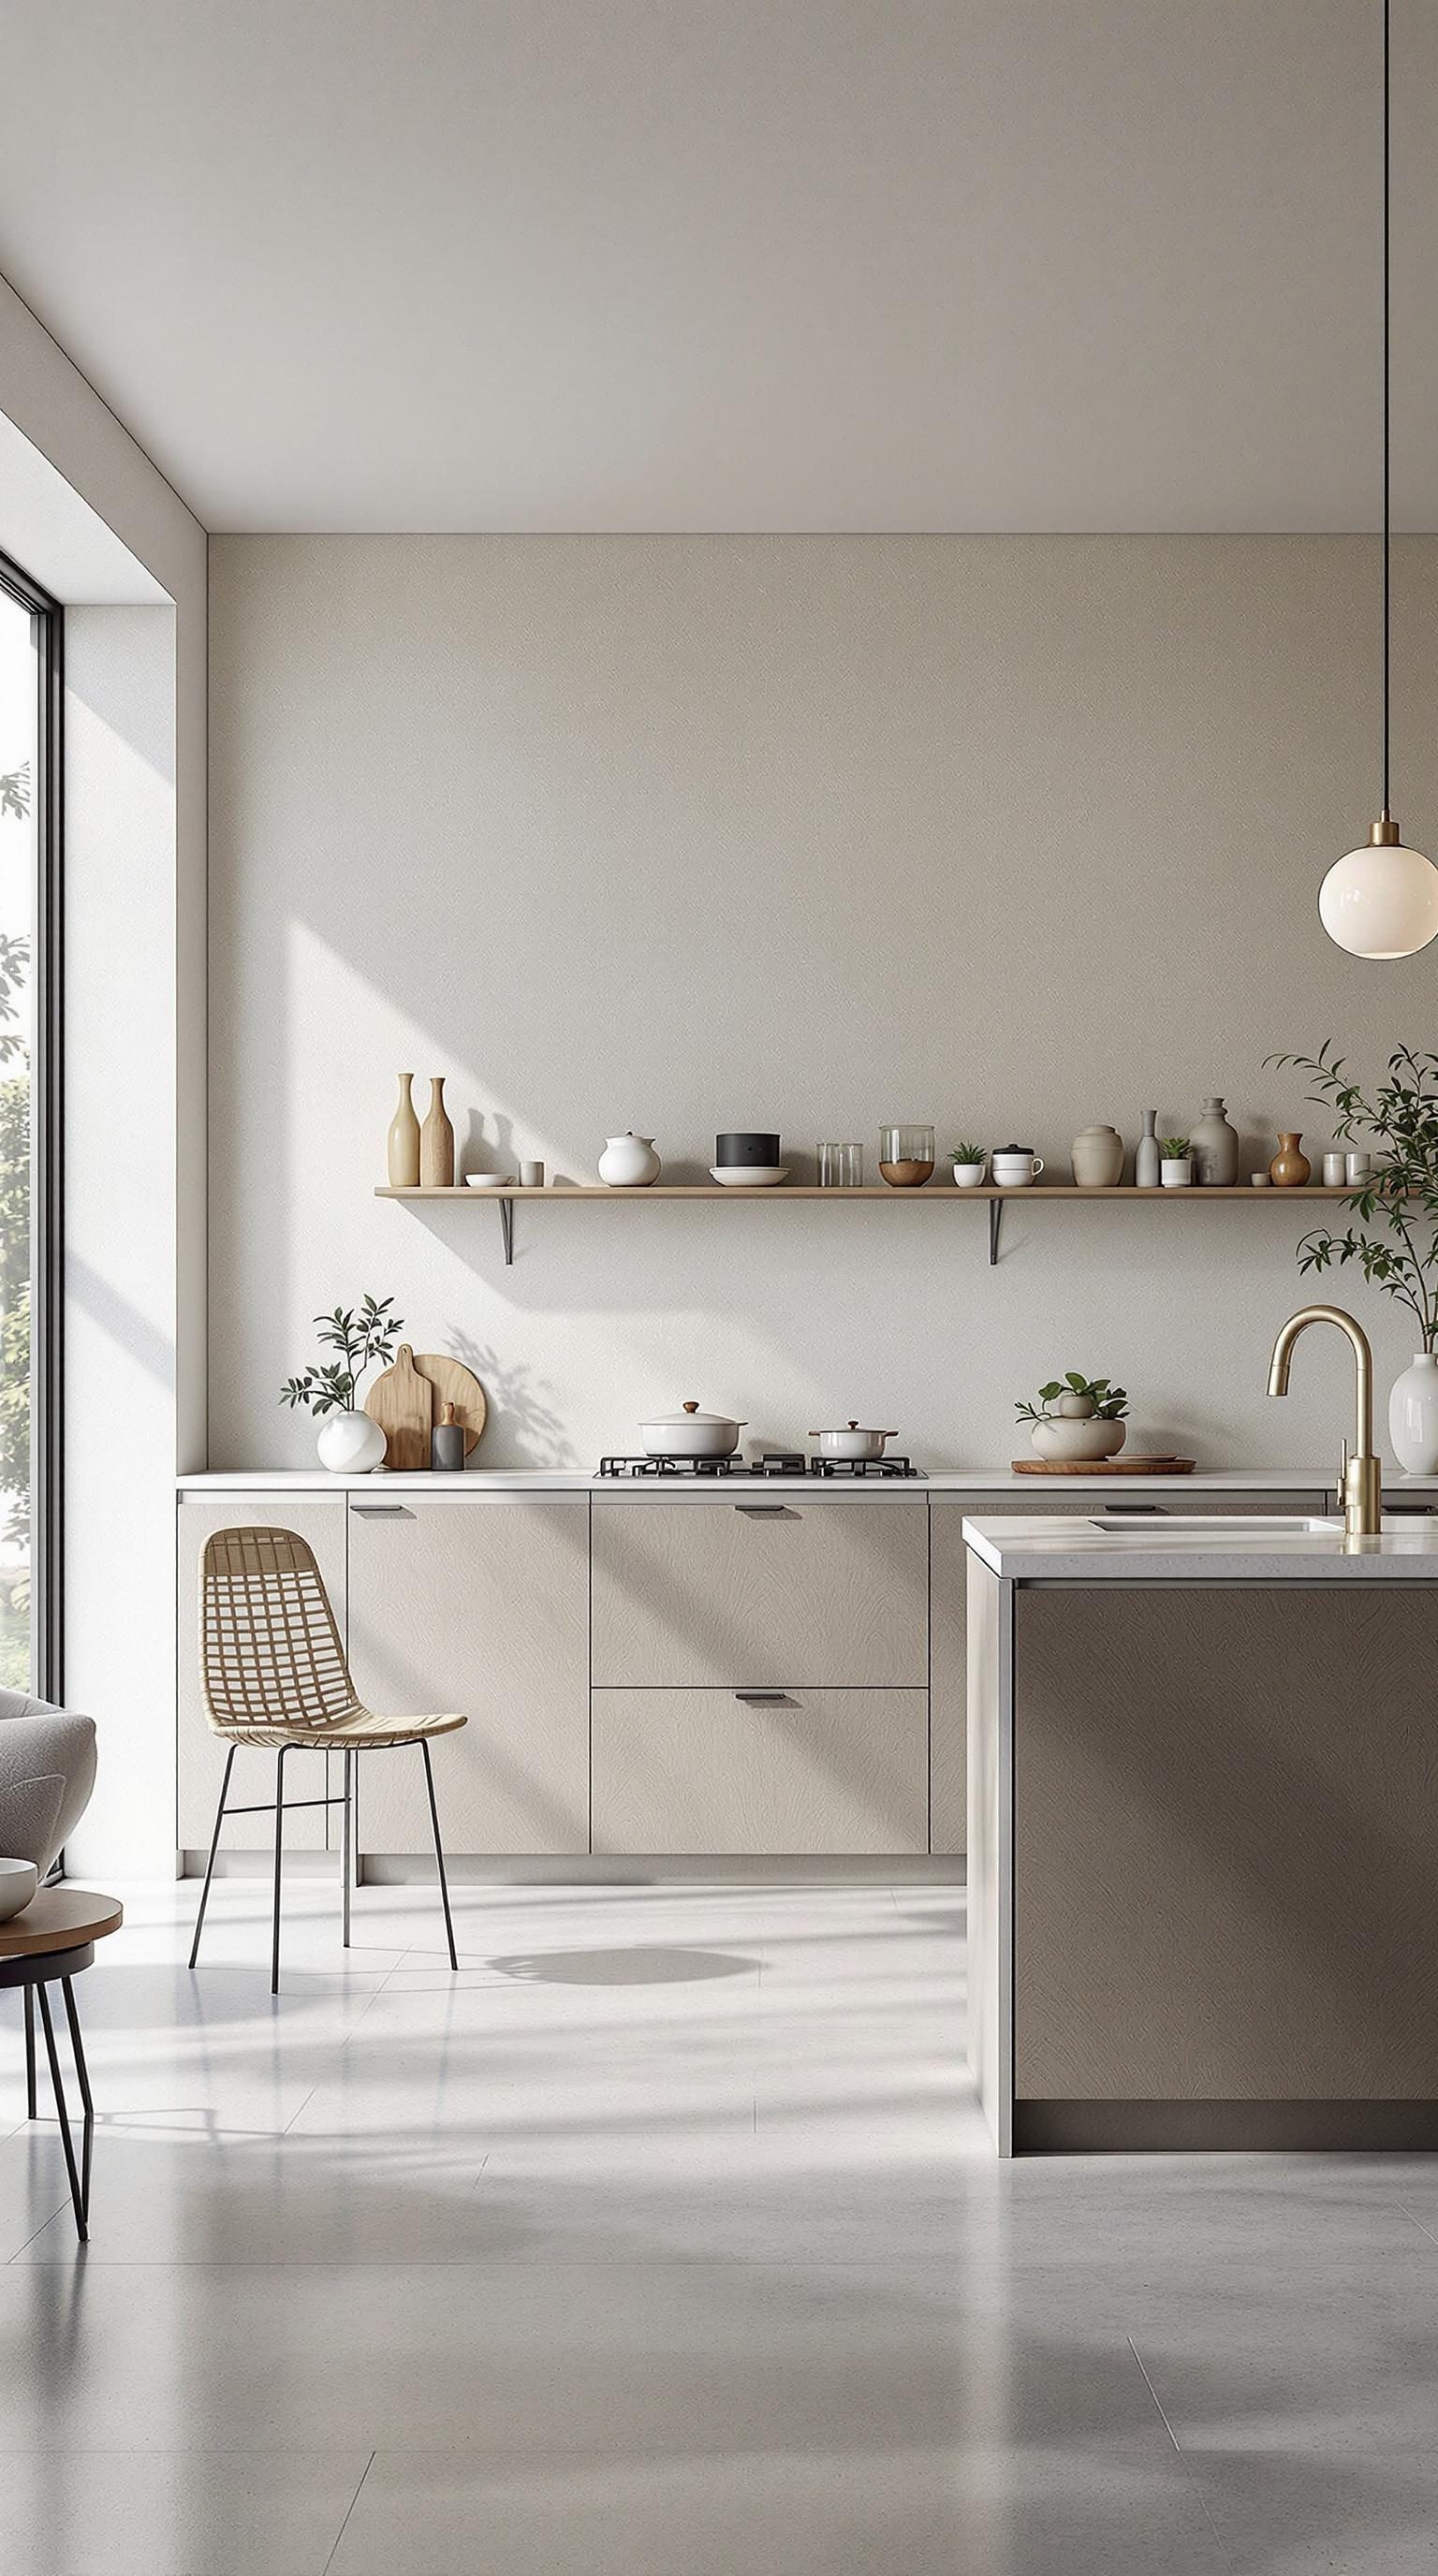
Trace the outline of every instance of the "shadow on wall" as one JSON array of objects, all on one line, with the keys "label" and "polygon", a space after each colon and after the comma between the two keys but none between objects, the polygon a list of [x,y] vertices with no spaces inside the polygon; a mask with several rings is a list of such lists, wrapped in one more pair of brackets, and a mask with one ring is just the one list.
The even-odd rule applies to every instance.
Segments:
[{"label": "shadow on wall", "polygon": [[481,1344],[463,1330],[450,1330],[449,1351],[478,1377],[492,1410],[503,1417],[514,1451],[533,1469],[564,1468],[573,1464],[572,1451],[560,1419],[544,1401],[533,1373],[524,1360],[502,1359],[492,1344]]}]

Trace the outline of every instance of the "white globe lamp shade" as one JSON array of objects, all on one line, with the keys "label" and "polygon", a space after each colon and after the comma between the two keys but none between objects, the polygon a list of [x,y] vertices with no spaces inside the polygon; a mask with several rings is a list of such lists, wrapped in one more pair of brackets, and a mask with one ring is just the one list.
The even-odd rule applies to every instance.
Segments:
[{"label": "white globe lamp shade", "polygon": [[1324,876],[1318,901],[1322,926],[1333,941],[1350,954],[1376,960],[1389,960],[1412,955],[1438,936],[1438,871],[1425,855],[1402,844],[1392,817],[1385,815],[1371,827],[1370,841],[1339,859]]}]

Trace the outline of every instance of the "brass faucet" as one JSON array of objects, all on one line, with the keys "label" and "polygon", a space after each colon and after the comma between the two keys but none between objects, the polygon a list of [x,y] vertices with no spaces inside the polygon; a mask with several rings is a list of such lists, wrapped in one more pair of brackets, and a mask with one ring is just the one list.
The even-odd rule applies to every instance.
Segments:
[{"label": "brass faucet", "polygon": [[1294,1313],[1278,1333],[1271,1358],[1267,1392],[1275,1398],[1288,1394],[1291,1354],[1296,1341],[1310,1325],[1330,1323],[1346,1335],[1353,1349],[1356,1373],[1356,1449],[1351,1455],[1346,1439],[1343,1445],[1340,1486],[1347,1538],[1375,1536],[1381,1532],[1381,1464],[1373,1449],[1372,1354],[1368,1338],[1356,1320],[1344,1310],[1328,1304],[1312,1304]]}]

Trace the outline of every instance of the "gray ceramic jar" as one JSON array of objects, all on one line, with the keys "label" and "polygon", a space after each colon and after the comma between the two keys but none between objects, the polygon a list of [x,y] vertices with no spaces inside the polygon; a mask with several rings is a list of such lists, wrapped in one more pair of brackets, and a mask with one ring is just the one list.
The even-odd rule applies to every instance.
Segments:
[{"label": "gray ceramic jar", "polygon": [[1202,1119],[1191,1129],[1189,1139],[1196,1180],[1200,1186],[1235,1186],[1238,1176],[1239,1137],[1236,1130],[1226,1119],[1224,1099],[1214,1096],[1206,1102]]}]

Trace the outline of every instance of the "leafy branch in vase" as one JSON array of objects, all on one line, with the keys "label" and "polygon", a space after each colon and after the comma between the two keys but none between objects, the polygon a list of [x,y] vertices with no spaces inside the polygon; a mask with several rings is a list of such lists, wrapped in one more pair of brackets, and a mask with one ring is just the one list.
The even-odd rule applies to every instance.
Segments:
[{"label": "leafy branch in vase", "polygon": [[1377,1140],[1382,1154],[1369,1180],[1354,1187],[1344,1201],[1354,1220],[1342,1234],[1327,1227],[1311,1230],[1297,1245],[1300,1271],[1320,1271],[1357,1261],[1368,1281],[1406,1307],[1418,1323],[1424,1353],[1431,1353],[1438,1339],[1438,1055],[1404,1046],[1390,1055],[1385,1077],[1370,1094],[1350,1077],[1346,1062],[1327,1039],[1315,1057],[1284,1054],[1264,1059],[1267,1065],[1298,1070],[1310,1078],[1309,1101],[1333,1114],[1333,1137],[1351,1142],[1359,1134]]},{"label": "leafy branch in vase", "polygon": [[356,1317],[355,1311],[339,1308],[314,1318],[320,1343],[339,1352],[338,1360],[316,1363],[285,1382],[279,1401],[291,1407],[305,1406],[318,1416],[331,1411],[353,1410],[359,1381],[372,1365],[391,1363],[396,1339],[404,1328],[403,1319],[393,1313],[394,1297],[378,1301],[366,1294]]}]

